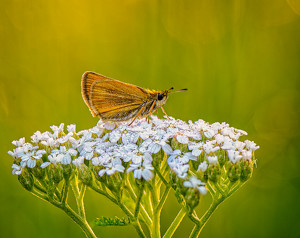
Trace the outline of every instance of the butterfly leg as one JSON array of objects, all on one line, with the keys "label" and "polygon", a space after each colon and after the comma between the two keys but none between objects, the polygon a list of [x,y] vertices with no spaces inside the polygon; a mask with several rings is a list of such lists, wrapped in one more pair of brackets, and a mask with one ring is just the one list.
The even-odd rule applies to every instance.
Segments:
[{"label": "butterfly leg", "polygon": [[156,100],[153,101],[155,102],[153,102],[149,111],[150,111],[149,114],[148,119],[148,123],[150,123],[150,117],[153,111],[154,107],[156,103]]},{"label": "butterfly leg", "polygon": [[170,119],[169,116],[168,116],[162,106],[161,108],[163,112],[167,117],[170,121]]},{"label": "butterfly leg", "polygon": [[156,109],[157,117],[159,119],[158,109],[157,111]]},{"label": "butterfly leg", "polygon": [[129,126],[134,122],[136,118],[140,115],[144,108],[144,106],[142,107],[141,108],[133,119],[128,125]]}]

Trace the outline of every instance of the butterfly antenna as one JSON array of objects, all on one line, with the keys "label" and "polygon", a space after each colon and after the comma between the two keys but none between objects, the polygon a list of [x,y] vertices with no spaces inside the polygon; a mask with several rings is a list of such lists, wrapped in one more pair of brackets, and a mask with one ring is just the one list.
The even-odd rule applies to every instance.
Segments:
[{"label": "butterfly antenna", "polygon": [[178,90],[169,92],[170,93],[174,93],[178,92],[187,91],[189,89],[180,89],[182,90]]}]

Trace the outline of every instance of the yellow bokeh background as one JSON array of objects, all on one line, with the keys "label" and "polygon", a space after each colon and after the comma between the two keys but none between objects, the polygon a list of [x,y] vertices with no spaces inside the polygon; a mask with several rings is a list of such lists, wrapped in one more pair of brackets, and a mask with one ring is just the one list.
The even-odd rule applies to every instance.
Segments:
[{"label": "yellow bokeh background", "polygon": [[[92,117],[81,96],[80,89],[81,74],[86,71],[94,71],[125,82],[152,89],[189,88],[187,92],[171,95],[165,107],[168,115],[185,120],[196,120],[200,118],[211,123],[224,121],[237,128],[245,130],[249,133],[247,138],[256,142],[261,148],[255,153],[258,160],[254,175],[248,183],[219,207],[202,232],[201,237],[300,237],[299,199],[300,193],[299,107],[300,99],[300,0],[232,0],[228,1],[214,0],[111,0],[61,1],[11,0],[0,2],[0,153],[1,157],[0,190],[0,237],[84,237],[83,233],[63,212],[26,192],[11,173],[12,160],[6,151],[14,149],[11,141],[25,136],[28,141],[35,130],[46,131],[52,125],[76,123],[78,131],[96,125],[97,119]],[[86,204],[89,221],[101,216],[123,216],[118,207],[91,191],[87,191]],[[138,237],[132,227],[94,227],[98,237]],[[162,215],[162,232],[166,229],[179,210],[172,193]],[[186,237],[193,224],[185,218],[174,237]],[[209,203],[209,195],[202,200],[198,211],[203,211]]]}]

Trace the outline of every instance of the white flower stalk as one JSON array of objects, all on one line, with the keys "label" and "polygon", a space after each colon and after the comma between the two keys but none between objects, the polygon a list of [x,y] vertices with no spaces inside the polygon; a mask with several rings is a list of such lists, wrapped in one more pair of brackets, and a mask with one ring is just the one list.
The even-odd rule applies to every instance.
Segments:
[{"label": "white flower stalk", "polygon": [[[225,123],[216,123],[210,124],[202,120],[185,122],[174,118],[161,119],[153,115],[150,123],[139,118],[130,126],[125,122],[112,123],[99,121],[95,127],[77,132],[75,125],[68,125],[65,131],[63,123],[58,126],[51,126],[52,132],[47,131],[42,133],[38,131],[33,134],[30,142],[26,142],[25,137],[12,142],[15,148],[7,153],[13,157],[12,173],[18,176],[19,180],[23,187],[32,192],[38,190],[35,195],[49,201],[54,204],[65,204],[67,199],[68,186],[74,178],[73,186],[78,186],[78,181],[110,199],[122,208],[125,213],[134,221],[143,220],[145,224],[150,224],[152,219],[146,220],[150,215],[146,214],[150,204],[143,204],[142,217],[139,210],[143,194],[151,193],[152,205],[158,203],[155,211],[159,214],[170,188],[175,189],[175,194],[180,204],[192,217],[192,210],[198,205],[200,196],[209,192],[214,197],[213,202],[219,203],[232,194],[240,186],[251,177],[255,158],[254,153],[259,147],[253,142],[248,140],[242,141],[241,137],[248,134],[246,132],[232,127]],[[132,198],[135,210],[130,212],[121,204],[125,192],[127,194],[124,199]],[[166,190],[162,198],[155,198],[162,193],[153,191],[159,188],[163,184]],[[72,189],[76,198],[82,196],[76,189]],[[86,224],[82,224],[82,229],[87,233]],[[197,225],[197,219],[190,218]],[[137,227],[138,232],[141,233],[141,227]],[[64,210],[63,205],[58,206]],[[73,220],[77,216],[71,216]],[[57,186],[56,191],[53,186]],[[75,222],[80,224],[80,220]]]}]

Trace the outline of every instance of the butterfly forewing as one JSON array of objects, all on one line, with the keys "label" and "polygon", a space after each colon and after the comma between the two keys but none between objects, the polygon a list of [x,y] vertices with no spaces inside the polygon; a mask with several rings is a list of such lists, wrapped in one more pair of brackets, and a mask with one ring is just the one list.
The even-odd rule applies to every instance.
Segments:
[{"label": "butterfly forewing", "polygon": [[118,121],[127,120],[135,116],[143,106],[149,95],[148,91],[133,85],[128,84],[115,80],[98,80],[91,84],[90,90],[89,101],[90,108],[94,116],[99,115],[102,119],[107,120]]},{"label": "butterfly forewing", "polygon": [[[91,85],[96,81],[100,80],[101,81],[114,80],[102,75],[96,74],[98,73],[90,72],[85,72],[82,77],[81,83],[82,95],[83,98],[88,107],[90,108],[89,101]],[[93,115],[95,116],[94,113]]]}]

